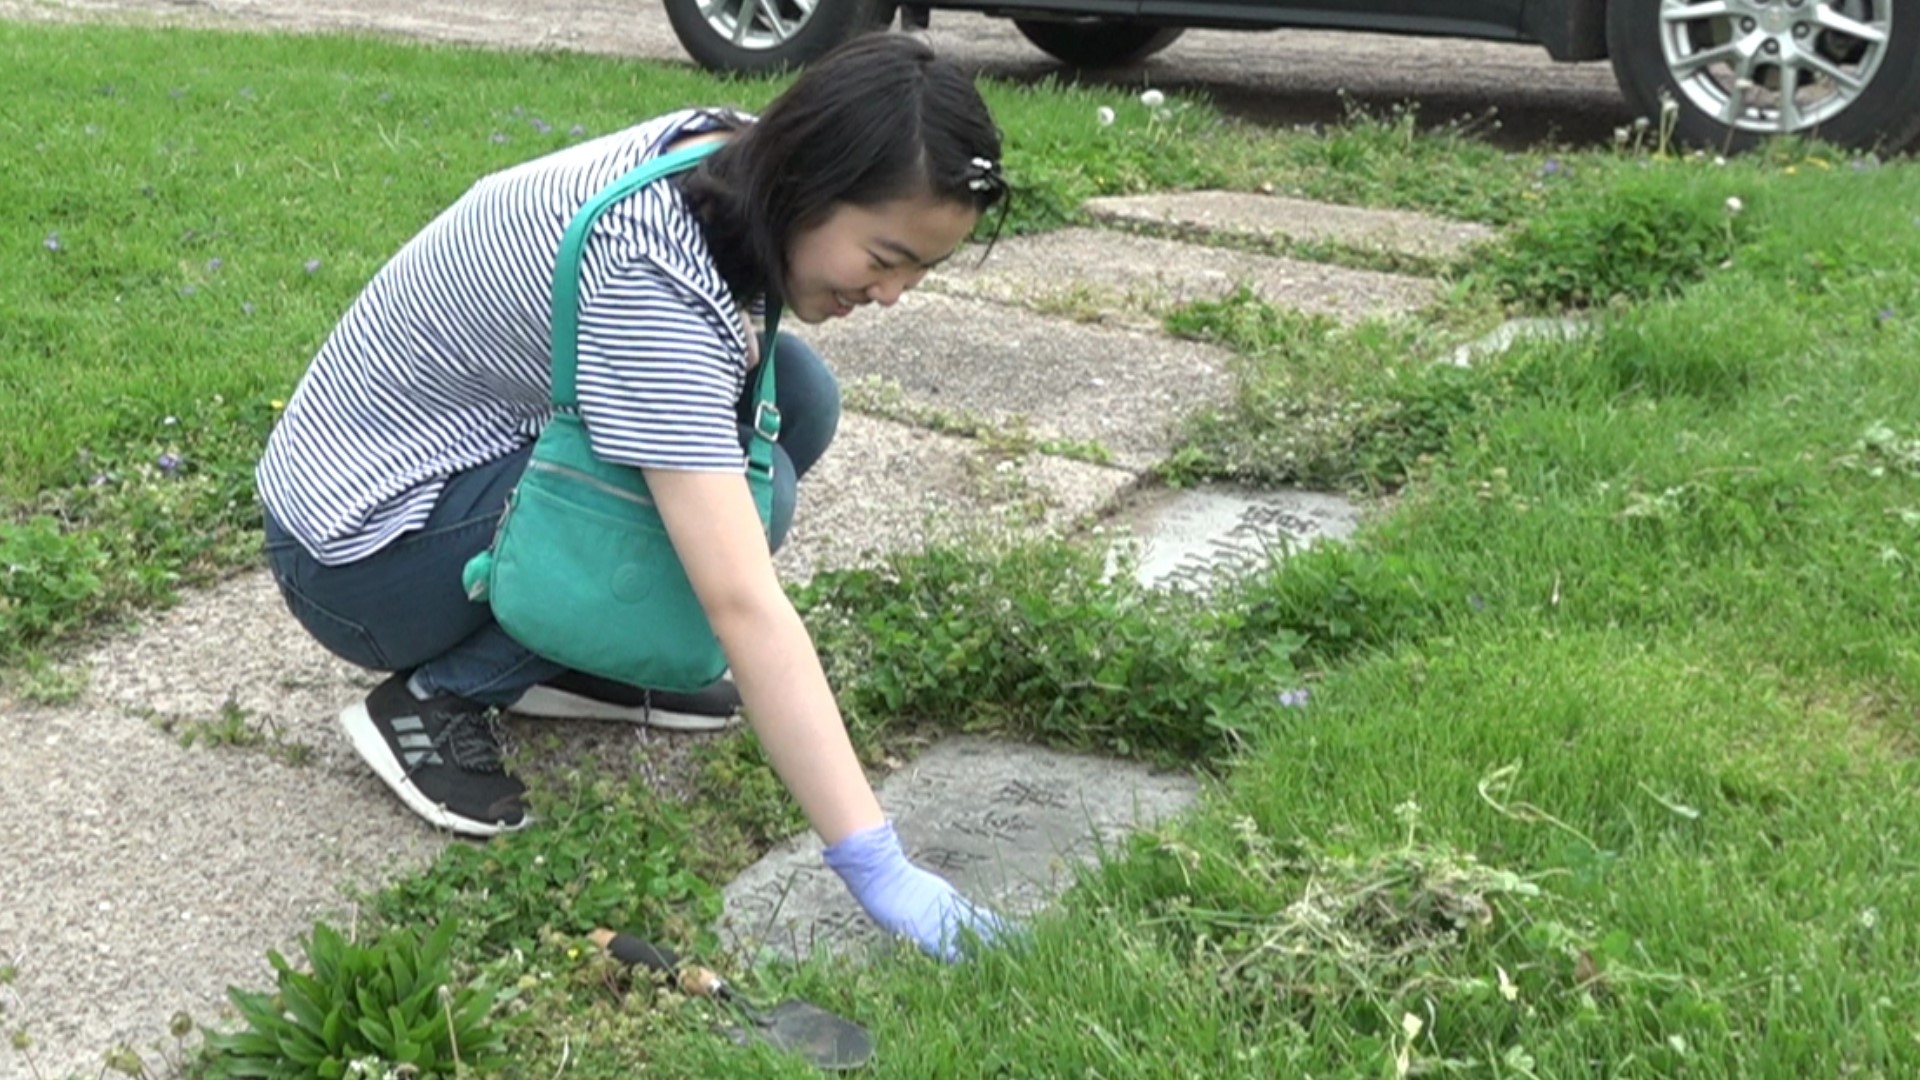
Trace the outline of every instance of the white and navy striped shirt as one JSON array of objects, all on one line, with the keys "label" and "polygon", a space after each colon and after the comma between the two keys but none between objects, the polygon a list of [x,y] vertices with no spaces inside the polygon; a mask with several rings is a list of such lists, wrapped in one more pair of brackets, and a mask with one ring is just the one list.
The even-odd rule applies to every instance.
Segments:
[{"label": "white and navy striped shirt", "polygon": [[[416,236],[375,276],[333,331],[287,403],[255,473],[260,497],[277,521],[319,561],[332,566],[365,558],[424,522],[449,476],[510,454],[536,437],[551,413],[549,345],[552,279],[560,241],[569,222],[589,198],[682,135],[711,130],[716,124],[692,110],[669,115],[485,177]],[[583,250],[578,351],[578,400],[595,452],[605,459],[648,469],[743,470],[735,413],[749,361],[740,310],[720,276],[698,225],[675,186],[659,182],[613,206],[595,222]]]}]

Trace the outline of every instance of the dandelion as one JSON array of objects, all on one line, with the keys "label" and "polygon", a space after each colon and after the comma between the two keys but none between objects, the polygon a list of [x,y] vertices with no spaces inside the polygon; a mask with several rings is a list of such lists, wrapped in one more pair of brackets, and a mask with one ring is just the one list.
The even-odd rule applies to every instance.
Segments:
[{"label": "dandelion", "polygon": [[1726,201],[1725,206],[1726,212],[1730,215],[1737,215],[1743,212],[1744,208],[1744,202],[1737,196],[1729,196]]},{"label": "dandelion", "polygon": [[43,246],[46,250],[56,252],[62,250],[62,244],[60,240],[58,230],[49,233],[43,240]]},{"label": "dandelion", "polygon": [[312,274],[318,271],[322,266],[322,261],[316,257],[305,262],[304,267],[305,273]]},{"label": "dandelion", "polygon": [[1099,125],[1103,127],[1110,126],[1115,122],[1116,114],[1112,108],[1105,106],[1100,106],[1096,112],[1096,118]]},{"label": "dandelion", "polygon": [[1139,96],[1140,103],[1149,108],[1157,108],[1163,105],[1166,99],[1164,94],[1156,89],[1148,89]]},{"label": "dandelion", "polygon": [[272,399],[269,403],[271,409],[276,412],[283,411],[285,407],[285,401],[281,399]]},{"label": "dandelion", "polygon": [[1631,132],[1629,128],[1624,127],[1617,127],[1614,132],[1614,142],[1616,146],[1625,146],[1631,137]]},{"label": "dandelion", "polygon": [[159,456],[156,461],[156,465],[162,473],[172,477],[182,465],[181,457],[171,453],[166,453]]}]

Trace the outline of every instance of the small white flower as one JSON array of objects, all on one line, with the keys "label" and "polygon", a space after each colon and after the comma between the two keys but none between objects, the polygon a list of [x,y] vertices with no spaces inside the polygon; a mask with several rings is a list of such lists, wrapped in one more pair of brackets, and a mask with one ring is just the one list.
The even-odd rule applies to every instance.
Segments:
[{"label": "small white flower", "polygon": [[1731,215],[1739,215],[1744,209],[1744,202],[1737,196],[1730,196],[1726,201],[1725,207],[1727,212]]},{"label": "small white flower", "polygon": [[1713,165],[1717,167],[1723,167],[1727,165],[1727,160],[1724,156],[1716,155],[1713,159]]},{"label": "small white flower", "polygon": [[1149,108],[1157,108],[1165,103],[1165,95],[1157,89],[1149,89],[1140,94],[1139,100],[1141,104]]},{"label": "small white flower", "polygon": [[1100,106],[1096,112],[1096,116],[1098,124],[1103,127],[1110,126],[1115,122],[1116,114],[1112,108],[1105,106]]}]

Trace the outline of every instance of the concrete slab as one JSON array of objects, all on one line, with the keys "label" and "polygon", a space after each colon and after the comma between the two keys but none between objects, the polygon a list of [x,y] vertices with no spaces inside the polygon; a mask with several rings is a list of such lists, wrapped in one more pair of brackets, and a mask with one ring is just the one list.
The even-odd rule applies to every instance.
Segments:
[{"label": "concrete slab", "polygon": [[[0,952],[18,967],[6,1023],[25,1023],[35,1042],[35,1061],[43,1076],[97,1075],[106,1050],[122,1042],[144,1051],[165,1043],[168,1019],[179,1010],[208,1023],[222,1014],[226,985],[271,986],[266,949],[290,950],[316,917],[339,920],[348,907],[344,887],[373,883],[426,864],[446,841],[399,806],[331,729],[336,709],[364,693],[367,677],[324,654],[286,615],[265,573],[254,573],[201,593],[150,621],[144,631],[104,644],[80,661],[92,684],[72,706],[0,706]],[[228,696],[260,727],[310,749],[311,763],[291,766],[258,749],[185,748],[155,727],[152,716],[214,722]],[[30,1075],[22,1057],[0,1052],[0,1076]]]},{"label": "concrete slab", "polygon": [[952,541],[972,536],[1037,536],[1067,532],[1105,507],[1138,478],[1129,472],[1045,454],[997,451],[976,440],[931,431],[887,420],[846,412],[834,444],[801,484],[794,524],[776,562],[783,580],[800,581],[819,571],[872,563],[888,553],[918,550],[934,540]]},{"label": "concrete slab", "polygon": [[1484,337],[1455,349],[1443,362],[1460,367],[1468,367],[1481,359],[1502,354],[1522,342],[1545,340],[1567,342],[1586,336],[1594,330],[1591,324],[1573,318],[1521,318],[1507,321]]},{"label": "concrete slab", "polygon": [[1494,238],[1494,230],[1477,223],[1448,220],[1414,212],[1353,207],[1278,196],[1222,191],[1207,191],[1156,195],[1096,198],[1085,202],[1085,209],[1098,220],[1160,227],[1204,235],[1228,235],[1289,244],[1329,244],[1361,251],[1443,261],[1458,257],[1474,244]]},{"label": "concrete slab", "polygon": [[1176,421],[1193,410],[1225,402],[1232,391],[1230,354],[1222,348],[1126,329],[1067,323],[1005,306],[914,292],[883,318],[852,317],[809,329],[806,336],[843,380],[876,379],[898,388],[910,407],[921,412],[975,417],[1003,427],[1023,428],[1039,438],[1096,444],[1110,452],[1114,463],[1137,472],[1154,465],[1171,449]]},{"label": "concrete slab", "polygon": [[1164,315],[1185,303],[1223,298],[1242,286],[1273,306],[1350,322],[1411,312],[1436,299],[1439,285],[1427,279],[1308,262],[1108,230],[1075,228],[999,241],[983,262],[975,250],[962,254],[926,280],[926,288],[949,295],[1011,304],[1082,321],[1108,322],[1157,328]]},{"label": "concrete slab", "polygon": [[[911,859],[953,881],[969,898],[1015,918],[1033,914],[1072,882],[1074,870],[1125,834],[1187,809],[1197,797],[1199,785],[1190,775],[1155,772],[1134,763],[961,736],[934,745],[909,766],[889,776],[878,788],[879,799],[896,824]],[[778,847],[727,886],[721,935],[731,946],[750,952],[761,947],[788,958],[807,955],[817,946],[835,954],[856,951],[883,939],[833,872],[822,863],[820,841],[809,832]]]},{"label": "concrete slab", "polygon": [[1353,534],[1364,511],[1342,496],[1298,490],[1259,491],[1211,486],[1187,490],[1163,490],[1141,496],[1106,524],[1129,534],[1136,549],[1135,577],[1148,586],[1206,592],[1222,575],[1245,572],[1327,540],[1341,540]]}]

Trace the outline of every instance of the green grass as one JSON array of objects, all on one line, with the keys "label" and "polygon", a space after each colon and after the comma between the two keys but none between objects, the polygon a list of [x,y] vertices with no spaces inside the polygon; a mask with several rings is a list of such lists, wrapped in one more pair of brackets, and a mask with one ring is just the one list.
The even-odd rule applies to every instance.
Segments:
[{"label": "green grass", "polygon": [[[1241,400],[1195,426],[1169,474],[1395,491],[1395,509],[1353,544],[1298,556],[1200,609],[1102,581],[1099,555],[1046,545],[1008,552],[934,551],[875,572],[825,576],[798,594],[869,758],[957,727],[1201,764],[1218,779],[1199,813],[1114,850],[1013,947],[949,969],[904,953],[858,970],[823,962],[744,975],[757,997],[803,994],[871,1026],[882,1049],[873,1077],[1073,1076],[1904,1077],[1919,1069],[1920,821],[1915,746],[1920,689],[1920,378],[1920,174],[1911,163],[1854,166],[1813,145],[1728,164],[1632,154],[1501,155],[1458,133],[1418,137],[1404,118],[1361,119],[1321,135],[1240,130],[1193,106],[1156,120],[1135,104],[1074,90],[992,88],[1029,230],[1065,222],[1088,194],[1231,183],[1450,211],[1514,225],[1514,239],[1463,267],[1432,321],[1337,330],[1236,298],[1175,314],[1169,326],[1240,353]],[[692,99],[755,104],[772,88],[600,59],[470,54],[354,41],[0,26],[11,141],[0,292],[14,326],[0,346],[0,563],[0,658],[17,660],[254,554],[248,469],[273,412],[335,315],[391,249],[483,171]],[[578,938],[587,922],[628,921],[699,946],[715,880],[792,822],[749,739],[707,759],[711,806],[658,806],[627,777],[553,778],[548,789],[551,825],[460,855],[371,899],[368,923],[459,913],[458,972],[507,989],[517,1014],[507,1076],[583,1076],[810,1076],[806,1068],[713,1037],[700,1006],[620,981]],[[1547,310],[1583,306],[1588,338],[1528,344],[1466,371],[1428,363],[1496,309]]]}]

